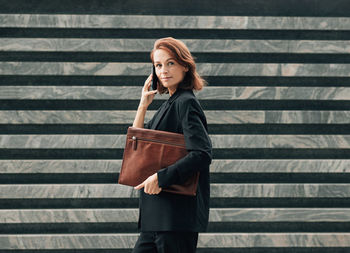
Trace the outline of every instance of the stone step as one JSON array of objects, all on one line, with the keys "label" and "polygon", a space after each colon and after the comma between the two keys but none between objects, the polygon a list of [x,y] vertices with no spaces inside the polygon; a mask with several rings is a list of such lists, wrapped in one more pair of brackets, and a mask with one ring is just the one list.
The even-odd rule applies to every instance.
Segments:
[{"label": "stone step", "polygon": [[[91,62],[87,63],[61,62],[0,62],[0,75],[68,75],[72,76],[76,75],[87,76],[85,75],[99,76],[114,75],[112,76],[127,75],[132,76],[149,75],[151,72],[151,63],[135,63],[137,62],[125,63]],[[271,64],[237,63],[198,63],[197,68],[200,75],[207,76],[266,76],[295,77],[311,77],[315,76],[324,77],[350,77],[350,64],[283,64]]]},{"label": "stone step", "polygon": [[[11,199],[92,199],[107,198],[111,199],[138,198],[138,191],[129,186],[125,186],[116,184],[29,184],[7,185],[0,185],[0,200]],[[331,198],[345,199],[350,197],[350,189],[349,184],[261,184],[228,184],[211,184],[211,198],[231,198],[302,198],[314,199]]]},{"label": "stone step", "polygon": [[[350,233],[203,233],[199,235],[198,248],[216,248],[228,250],[234,248],[234,249],[245,248],[284,248],[286,251],[289,246],[294,249],[303,248],[307,249],[316,248],[322,249],[323,248],[344,248],[344,250],[350,247]],[[61,249],[59,250],[72,249],[98,250],[107,249],[132,249],[138,237],[138,234],[65,234],[61,235],[53,234],[39,234],[37,235],[0,235],[0,249],[9,251],[20,250],[40,250]]]},{"label": "stone step", "polygon": [[[300,111],[254,110],[248,110],[244,111],[238,110],[208,110],[204,112],[206,116],[208,124],[346,124],[350,123],[350,111],[304,111]],[[48,127],[52,124],[124,124],[131,125],[136,115],[136,110],[127,110],[123,111],[111,110],[26,110],[2,110],[0,113],[0,124],[44,124]],[[148,110],[146,114],[145,123],[152,118],[156,111],[154,110]]]},{"label": "stone step", "polygon": [[112,28],[117,29],[117,28],[170,29],[178,28],[187,29],[241,29],[239,30],[254,29],[299,30],[350,30],[350,18],[346,17],[289,17],[283,16],[279,17],[265,16],[211,16],[157,15],[83,15],[61,14],[0,14],[0,27],[19,27],[26,28],[41,27],[52,28],[96,28],[101,29]]},{"label": "stone step", "polygon": [[[350,148],[350,135],[255,135],[210,135],[212,142],[213,149],[223,149],[244,148],[248,149],[253,148],[268,148],[291,149],[346,149]],[[125,134],[121,135],[109,135],[105,134],[89,135],[82,134],[72,135],[57,134],[49,135],[31,135],[20,134],[16,135],[0,135],[0,147],[7,149],[94,149],[123,149],[125,146],[126,138]]]},{"label": "stone step", "polygon": [[[305,159],[301,160],[289,160],[285,159],[277,160],[273,159],[263,160],[259,160],[253,159],[249,160],[239,159],[227,160],[214,159],[210,166],[210,172],[213,173],[237,174],[244,173],[267,173],[272,174],[276,173],[291,174],[298,174],[303,173],[311,174],[315,173],[334,174],[341,173],[346,174],[350,173],[350,160],[346,159],[342,160],[336,159],[323,160],[325,159],[309,160]],[[19,177],[22,174],[53,174],[61,173],[94,174],[98,173],[101,174],[119,173],[123,161],[119,159],[113,160],[63,160],[1,160],[0,167],[0,175],[13,174],[18,174]]]},{"label": "stone step", "polygon": [[[350,100],[350,88],[346,87],[339,87],[335,88],[327,87],[212,87],[208,86],[196,94],[197,98],[201,100],[290,100],[315,100],[319,101],[328,100],[334,101],[339,100]],[[59,86],[0,86],[0,99],[16,99],[49,100],[53,99],[64,100],[64,99],[75,100],[136,100],[140,99],[142,87],[137,86],[127,87],[93,86],[77,86],[73,87]],[[167,95],[156,95],[154,100],[165,100],[170,97]]]},{"label": "stone step", "polygon": [[[189,49],[196,56],[196,63],[199,59],[196,53],[210,53],[214,55],[220,53],[280,53],[307,54],[311,53],[316,54],[348,54],[350,50],[349,41],[339,40],[257,40],[253,39],[247,40],[230,40],[224,39],[220,40],[210,39],[206,40],[202,39],[182,39]],[[155,41],[154,39],[86,39],[75,39],[67,38],[63,39],[45,38],[0,38],[0,50],[10,52],[14,51],[29,52],[87,52],[91,53],[102,52],[108,52],[113,53],[120,52],[137,53],[138,56],[146,54],[149,61],[149,53],[152,48]]]}]

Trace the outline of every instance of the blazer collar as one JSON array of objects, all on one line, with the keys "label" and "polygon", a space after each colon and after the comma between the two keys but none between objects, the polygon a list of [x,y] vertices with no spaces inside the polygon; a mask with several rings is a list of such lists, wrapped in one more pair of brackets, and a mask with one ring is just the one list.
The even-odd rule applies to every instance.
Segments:
[{"label": "blazer collar", "polygon": [[178,88],[172,96],[168,99],[167,103],[171,104],[183,91],[183,89],[179,88]]}]

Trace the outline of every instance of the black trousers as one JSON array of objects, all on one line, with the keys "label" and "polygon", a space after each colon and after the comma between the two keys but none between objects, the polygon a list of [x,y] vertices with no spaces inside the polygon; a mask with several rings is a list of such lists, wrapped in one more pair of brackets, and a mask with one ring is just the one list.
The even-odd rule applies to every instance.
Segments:
[{"label": "black trousers", "polygon": [[197,245],[198,237],[198,232],[141,232],[139,237],[132,252],[133,253],[195,253]]}]

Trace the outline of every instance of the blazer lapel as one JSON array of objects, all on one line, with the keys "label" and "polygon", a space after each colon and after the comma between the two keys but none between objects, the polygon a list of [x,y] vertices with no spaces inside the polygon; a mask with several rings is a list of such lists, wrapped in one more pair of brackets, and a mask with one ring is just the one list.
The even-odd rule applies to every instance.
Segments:
[{"label": "blazer lapel", "polygon": [[166,112],[169,108],[171,104],[181,93],[181,89],[177,89],[177,90],[166,102],[164,106],[165,107],[162,107],[154,121],[151,127],[151,129],[156,130],[161,120],[165,114]]},{"label": "blazer lapel", "polygon": [[151,129],[156,130],[158,126],[165,113],[168,109],[169,108],[169,104],[167,101],[164,106],[163,106],[159,112],[159,113],[155,119],[151,127]]}]

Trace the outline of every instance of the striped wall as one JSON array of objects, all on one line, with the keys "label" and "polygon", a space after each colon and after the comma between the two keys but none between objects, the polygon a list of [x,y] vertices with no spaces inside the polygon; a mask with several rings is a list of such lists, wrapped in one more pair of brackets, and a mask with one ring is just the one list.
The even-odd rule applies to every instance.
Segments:
[{"label": "striped wall", "polygon": [[[214,150],[214,158],[211,168],[211,206],[208,232],[199,234],[198,252],[280,253],[323,252],[350,252],[350,18],[348,1],[264,0],[210,2],[206,1],[94,1],[6,1],[0,0],[0,252],[52,253],[89,252],[130,252],[137,238],[138,193],[130,187],[117,185],[127,126],[131,125],[136,112],[143,84],[151,69],[149,53],[156,38],[171,36],[183,40],[196,58],[199,73],[209,82],[209,86],[197,94],[207,117]],[[166,95],[157,95],[146,116],[146,121],[166,99]]]}]

